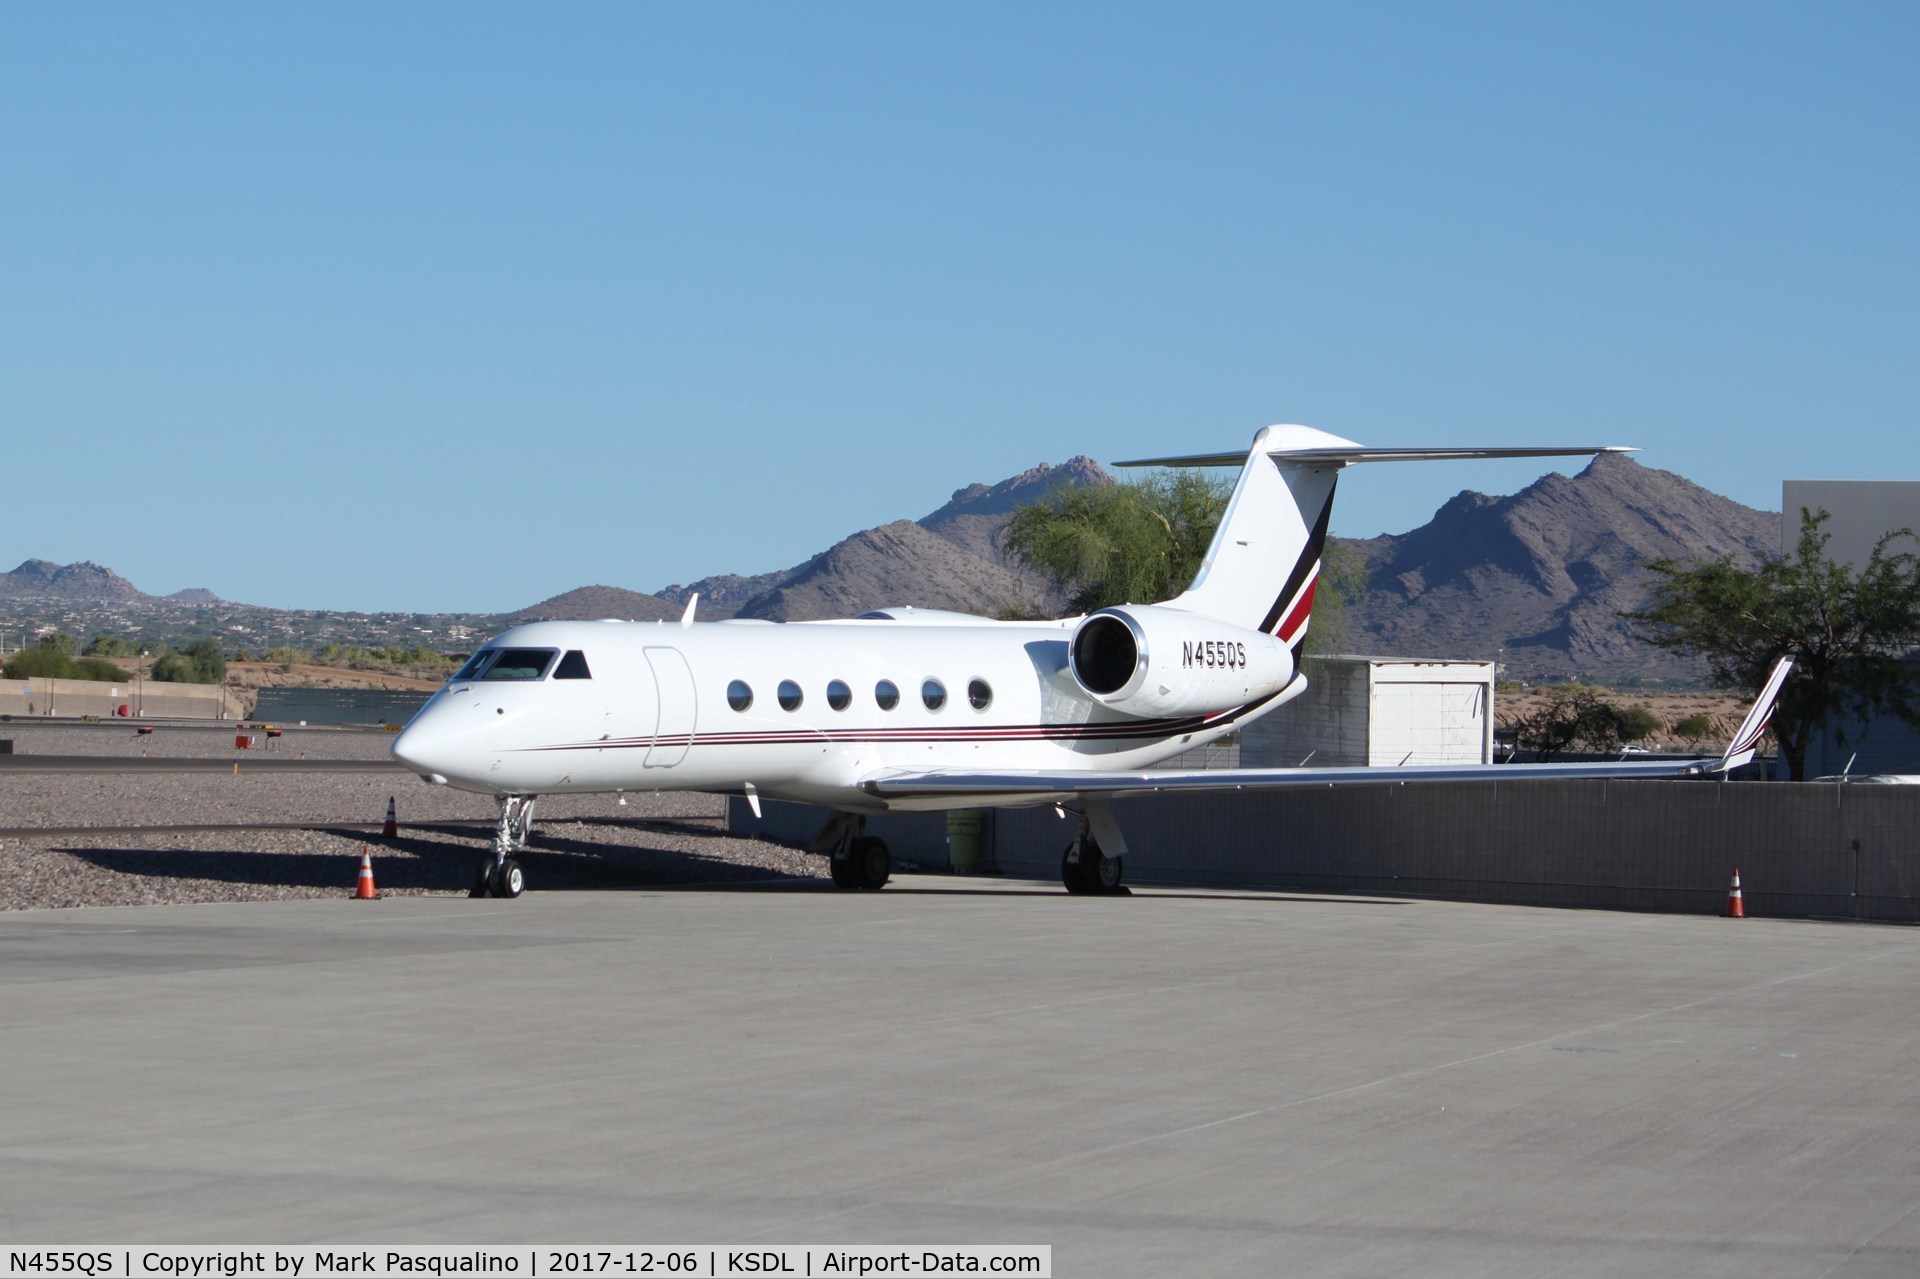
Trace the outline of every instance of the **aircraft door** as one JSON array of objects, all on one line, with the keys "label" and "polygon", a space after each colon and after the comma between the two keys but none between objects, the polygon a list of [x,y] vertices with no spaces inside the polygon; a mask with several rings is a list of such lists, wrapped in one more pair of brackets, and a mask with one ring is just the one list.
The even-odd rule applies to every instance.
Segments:
[{"label": "aircraft door", "polygon": [[696,700],[692,674],[684,657],[677,649],[666,647],[646,647],[644,653],[656,684],[658,713],[653,739],[642,765],[648,768],[672,767],[682,761],[688,751],[695,728]]}]

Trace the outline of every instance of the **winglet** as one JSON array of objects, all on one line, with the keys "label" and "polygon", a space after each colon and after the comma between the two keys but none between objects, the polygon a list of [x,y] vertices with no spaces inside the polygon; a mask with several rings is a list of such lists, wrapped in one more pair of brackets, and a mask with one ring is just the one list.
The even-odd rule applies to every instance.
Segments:
[{"label": "winglet", "polygon": [[689,598],[679,624],[683,628],[689,627],[693,624],[699,593],[694,591]]},{"label": "winglet", "polygon": [[1761,692],[1722,756],[1708,771],[1722,774],[1752,761],[1759,740],[1766,730],[1784,683],[1793,666],[1792,658],[1782,657],[1775,666]]}]

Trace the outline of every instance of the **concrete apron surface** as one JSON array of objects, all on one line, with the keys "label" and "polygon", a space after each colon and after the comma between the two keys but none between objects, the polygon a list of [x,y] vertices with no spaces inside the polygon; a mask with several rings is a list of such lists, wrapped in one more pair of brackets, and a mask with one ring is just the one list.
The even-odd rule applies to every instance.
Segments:
[{"label": "concrete apron surface", "polygon": [[1137,890],[1131,898],[1071,898],[1053,886],[904,877],[879,894],[804,889],[538,892],[515,901],[408,898],[34,912],[0,917],[0,1235],[21,1242],[1046,1243],[1058,1275],[1913,1275],[1920,1272],[1920,934],[1912,929],[1193,890]]}]

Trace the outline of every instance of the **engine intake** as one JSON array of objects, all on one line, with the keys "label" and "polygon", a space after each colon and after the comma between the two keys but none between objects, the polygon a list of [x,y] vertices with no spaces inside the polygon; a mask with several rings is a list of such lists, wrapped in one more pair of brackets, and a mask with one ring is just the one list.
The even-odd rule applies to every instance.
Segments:
[{"label": "engine intake", "polygon": [[1069,669],[1079,687],[1095,700],[1129,714],[1145,717],[1212,713],[1231,709],[1283,688],[1294,675],[1292,654],[1276,637],[1235,627],[1180,610],[1151,606],[1126,606],[1101,610],[1088,616],[1077,628],[1069,646]]}]

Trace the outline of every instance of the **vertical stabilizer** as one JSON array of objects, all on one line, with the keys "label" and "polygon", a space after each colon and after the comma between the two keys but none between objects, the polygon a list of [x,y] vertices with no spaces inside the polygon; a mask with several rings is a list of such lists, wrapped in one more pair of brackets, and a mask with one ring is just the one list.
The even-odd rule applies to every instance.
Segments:
[{"label": "vertical stabilizer", "polygon": [[[1306,632],[1330,519],[1336,479],[1344,462],[1313,456],[1290,458],[1295,451],[1340,451],[1360,448],[1352,442],[1303,425],[1277,425],[1265,427],[1255,437],[1214,538],[1191,587],[1166,605],[1276,636],[1297,650]],[[1221,458],[1167,460],[1217,464]]]},{"label": "vertical stabilizer", "polygon": [[1260,430],[1244,459],[1237,453],[1180,456],[1116,463],[1121,466],[1242,466],[1241,473],[1214,539],[1192,586],[1165,606],[1186,610],[1237,626],[1277,636],[1298,655],[1308,625],[1330,521],[1335,485],[1340,470],[1357,463],[1580,456],[1633,450],[1625,446],[1528,447],[1369,448],[1316,429],[1298,425],[1273,425]]}]

